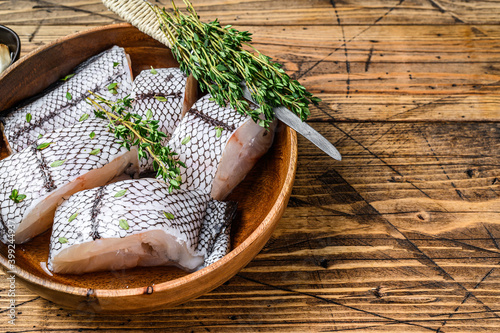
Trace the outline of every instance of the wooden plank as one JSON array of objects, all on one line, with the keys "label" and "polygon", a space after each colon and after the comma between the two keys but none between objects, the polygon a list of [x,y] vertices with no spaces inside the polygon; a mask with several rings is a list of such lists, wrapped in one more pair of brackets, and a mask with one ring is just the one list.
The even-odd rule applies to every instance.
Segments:
[{"label": "wooden plank", "polygon": [[[239,0],[223,1],[197,0],[192,2],[203,19],[212,20],[217,17],[223,22],[231,24],[254,25],[264,26],[273,25],[337,25],[340,21],[341,25],[406,24],[497,24],[500,10],[495,3],[487,0],[468,2],[455,2],[439,0],[426,1],[412,0],[368,0],[358,1],[350,0],[341,2],[324,0],[302,1],[279,0],[275,1],[251,0],[243,1]],[[0,20],[4,25],[19,24],[37,24],[43,21],[46,24],[70,25],[77,24],[108,24],[118,18],[110,12],[98,0],[36,0],[35,2],[23,0],[0,2]],[[170,1],[163,0],[155,2],[170,7]],[[180,6],[183,1],[176,1]]]}]

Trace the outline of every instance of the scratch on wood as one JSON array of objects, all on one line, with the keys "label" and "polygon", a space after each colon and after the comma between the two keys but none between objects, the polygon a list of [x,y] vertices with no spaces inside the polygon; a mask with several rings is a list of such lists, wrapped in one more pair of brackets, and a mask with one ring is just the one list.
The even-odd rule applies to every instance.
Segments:
[{"label": "scratch on wood", "polygon": [[71,10],[75,12],[80,12],[89,14],[93,15],[110,19],[114,21],[125,22],[120,18],[98,13],[92,11],[79,8],[76,7],[57,4],[48,1],[40,0],[36,0],[36,3],[40,4],[32,7],[34,9],[57,8],[68,10]]},{"label": "scratch on wood", "polygon": [[28,40],[30,42],[32,42],[34,38],[39,31],[45,19],[42,19],[36,27],[32,34],[30,34],[30,36]]},{"label": "scratch on wood", "polygon": [[365,72],[368,72],[369,66],[371,62],[372,55],[373,53],[374,47],[373,45],[370,49],[367,60],[365,63]]},{"label": "scratch on wood", "polygon": [[[402,4],[405,0],[400,0],[396,5],[392,7],[385,13],[374,21],[374,23],[367,26],[367,27],[347,41],[348,44],[364,33],[373,27],[381,20],[384,18],[395,9]],[[336,52],[347,45],[345,41],[343,44],[336,48],[326,56],[320,60],[316,62],[308,69],[302,73],[297,75],[297,79],[299,79],[303,77],[320,64],[326,59]],[[333,0],[329,1],[334,7],[334,3]]]},{"label": "scratch on wood", "polygon": [[337,20],[338,25],[341,27],[342,36],[343,40],[343,45],[345,58],[346,70],[347,74],[346,85],[346,98],[350,97],[348,96],[350,92],[350,73],[351,75],[350,67],[350,63],[348,57],[348,51],[346,38],[345,31],[344,27],[341,22],[340,17],[337,10],[335,1],[334,0],[330,0],[331,5],[332,3]]},{"label": "scratch on wood", "polygon": [[362,309],[345,304],[329,299],[310,293],[304,292],[270,284],[265,282],[259,281],[249,277],[247,277],[239,273],[237,276],[246,280],[262,285],[278,290],[302,295],[314,298],[322,301],[328,303],[333,304],[353,310],[359,312],[367,314],[390,321],[390,322],[402,324],[424,328],[428,330],[435,331],[435,329],[433,328],[414,323],[410,321],[401,320],[387,316],[374,312]]}]

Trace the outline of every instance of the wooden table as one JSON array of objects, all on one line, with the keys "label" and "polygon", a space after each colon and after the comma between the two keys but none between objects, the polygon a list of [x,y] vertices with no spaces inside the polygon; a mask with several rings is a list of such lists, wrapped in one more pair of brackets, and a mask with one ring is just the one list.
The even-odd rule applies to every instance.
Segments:
[{"label": "wooden table", "polygon": [[[0,274],[0,331],[27,332],[125,331],[130,332],[324,332],[336,331],[491,332],[500,330],[500,187],[500,94],[500,3],[486,0],[462,1],[428,0],[269,0],[223,1],[195,0],[194,4],[204,21],[218,17],[223,24],[232,24],[240,30],[250,30],[259,49],[285,65],[287,71],[324,101],[311,112],[310,123],[338,147],[344,158],[342,162],[333,161],[303,138],[299,138],[298,172],[288,207],[269,243],[248,266],[228,282],[210,293],[176,308],[147,314],[97,315],[64,310],[34,294],[19,283],[16,290],[17,312],[16,326],[8,325],[6,315],[8,282],[4,273]],[[39,46],[76,31],[121,21],[97,0],[0,0],[0,23],[13,28],[21,36],[23,56]]]}]

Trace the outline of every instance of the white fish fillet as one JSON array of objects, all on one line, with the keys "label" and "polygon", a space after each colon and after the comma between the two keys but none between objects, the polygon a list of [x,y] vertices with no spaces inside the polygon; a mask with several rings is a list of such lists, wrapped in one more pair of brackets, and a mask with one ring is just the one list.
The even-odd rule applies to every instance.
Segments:
[{"label": "white fish fillet", "polygon": [[[182,116],[183,102],[186,86],[186,82],[187,78],[179,68],[158,68],[153,70],[153,74],[151,70],[144,70],[136,77],[133,83],[133,90],[131,96],[134,100],[133,108],[133,112],[145,118],[150,109],[152,114],[152,119],[159,121],[159,130],[168,135],[163,142],[167,143],[170,138],[172,133],[180,121]],[[145,160],[141,160],[141,168],[144,172],[148,171],[152,171],[152,159]]]},{"label": "white fish fillet", "polygon": [[[161,181],[149,178],[128,180],[77,193],[64,202],[56,211],[51,241],[48,268],[57,273],[81,274],[94,271],[123,269],[142,266],[175,265],[190,271],[204,266],[206,259],[212,259],[226,253],[225,242],[222,246],[216,242],[221,234],[223,238],[235,211],[235,203],[210,202],[207,194],[196,191],[179,191],[169,194],[167,185]],[[211,220],[216,222],[207,225]]]},{"label": "white fish fillet", "polygon": [[[57,86],[48,92],[44,92],[42,96],[37,96],[31,99],[25,104],[10,112],[3,120],[4,124],[4,134],[12,152],[17,152],[27,147],[36,140],[39,134],[49,133],[56,129],[76,124],[82,115],[87,114],[94,119],[93,107],[87,103],[86,98],[90,95],[88,91],[92,91],[105,98],[114,101],[130,94],[132,87],[132,75],[128,58],[123,48],[115,46],[87,60],[76,68],[73,77]],[[116,88],[117,94],[113,94],[107,87],[113,83],[119,83]],[[31,121],[27,121],[27,114],[31,115]]]},{"label": "white fish fillet", "polygon": [[[58,129],[38,140],[29,147],[0,161],[0,235],[3,242],[7,242],[9,228],[15,235],[15,243],[21,243],[25,242],[51,227],[55,210],[62,198],[79,191],[103,185],[124,172],[135,174],[139,173],[137,151],[134,147],[129,151],[115,143],[116,139],[112,133],[108,132],[107,122],[101,119],[90,119],[67,128]],[[18,203],[8,198],[14,189],[27,198]],[[42,150],[36,148],[43,143],[52,143],[48,147]],[[65,161],[61,166],[50,166],[57,161]],[[95,137],[92,141],[89,136],[91,132],[95,132]]]},{"label": "white fish fillet", "polygon": [[187,190],[199,190],[209,194],[216,200],[224,200],[231,191],[240,183],[262,155],[269,149],[273,142],[275,122],[268,131],[254,123],[249,117],[241,115],[232,109],[220,107],[216,102],[210,101],[210,95],[206,95],[198,100],[183,118],[173,134],[169,144],[178,155],[179,160],[186,164],[186,168],[181,167],[182,183],[181,188]]}]

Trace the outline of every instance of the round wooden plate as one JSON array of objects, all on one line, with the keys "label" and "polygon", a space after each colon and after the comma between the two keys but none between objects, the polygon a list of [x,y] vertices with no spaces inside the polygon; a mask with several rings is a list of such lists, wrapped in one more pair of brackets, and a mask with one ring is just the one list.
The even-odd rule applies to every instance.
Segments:
[{"label": "round wooden plate", "polygon": [[[120,271],[92,273],[77,275],[48,274],[40,265],[47,261],[50,230],[25,244],[16,246],[15,257],[15,274],[40,296],[66,307],[95,312],[152,311],[174,306],[199,296],[217,287],[229,279],[252,260],[267,242],[284,211],[290,196],[295,175],[297,158],[297,139],[294,131],[280,123],[272,148],[258,163],[243,182],[237,187],[228,199],[239,202],[238,211],[231,235],[232,251],[218,262],[194,273],[187,273],[173,267],[143,267]],[[5,110],[26,98],[40,92],[52,83],[70,73],[73,68],[84,60],[115,45],[123,46],[131,58],[134,76],[144,69],[178,66],[169,49],[128,24],[116,24],[97,28],[68,36],[36,50],[21,59],[0,76],[1,110]],[[0,264],[9,271],[7,245],[0,244]],[[8,154],[2,143],[0,158]]]}]

